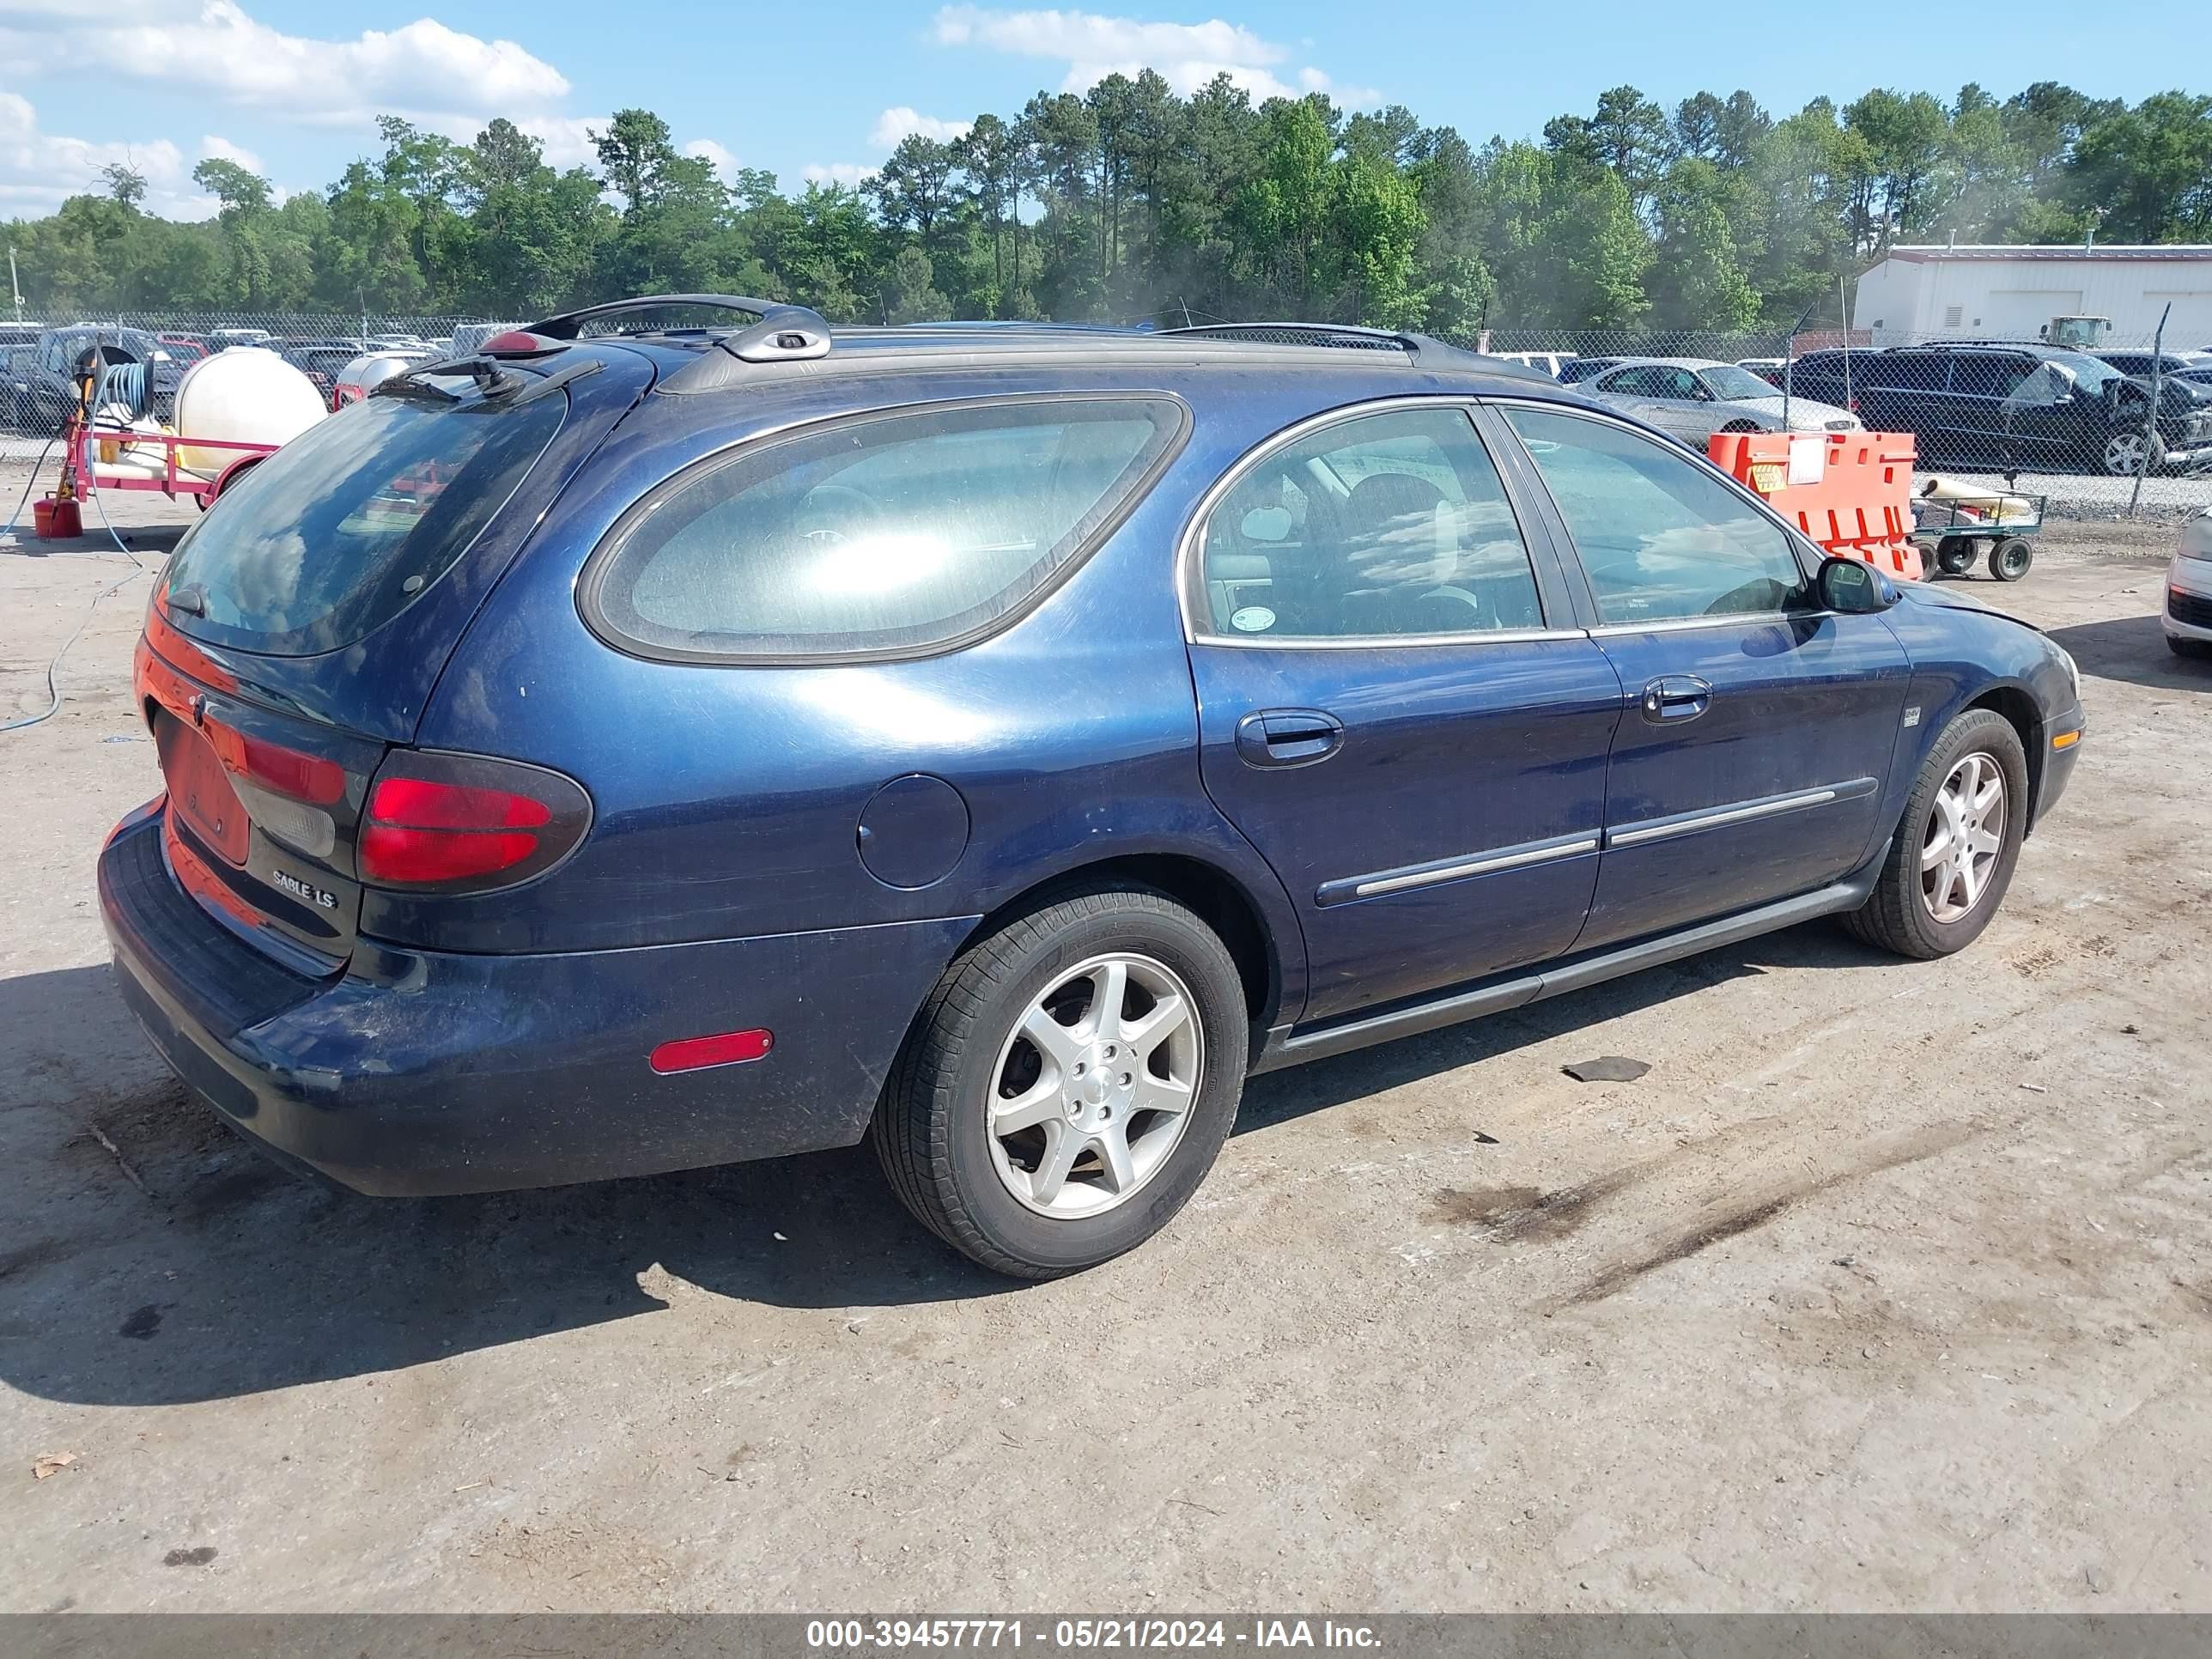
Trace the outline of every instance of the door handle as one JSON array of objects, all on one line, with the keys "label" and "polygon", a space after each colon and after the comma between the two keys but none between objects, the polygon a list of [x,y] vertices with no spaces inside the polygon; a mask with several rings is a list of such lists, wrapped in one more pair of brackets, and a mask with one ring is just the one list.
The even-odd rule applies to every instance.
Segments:
[{"label": "door handle", "polygon": [[1241,717],[1235,730],[1235,748],[1245,763],[1257,767],[1294,767],[1314,763],[1329,757],[1342,745],[1344,729],[1341,721],[1324,711],[1296,708],[1258,710]]},{"label": "door handle", "polygon": [[1646,721],[1657,724],[1686,721],[1700,716],[1710,706],[1711,696],[1711,684],[1693,675],[1665,676],[1646,684],[1640,702],[1640,710]]}]

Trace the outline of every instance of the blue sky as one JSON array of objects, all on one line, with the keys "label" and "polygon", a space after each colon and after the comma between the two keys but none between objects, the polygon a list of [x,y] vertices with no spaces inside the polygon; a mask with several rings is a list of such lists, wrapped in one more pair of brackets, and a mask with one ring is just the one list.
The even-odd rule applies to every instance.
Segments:
[{"label": "blue sky", "polygon": [[2086,25],[2079,3],[2023,0],[2007,7],[1925,0],[1901,34],[1895,13],[1674,7],[1602,0],[1570,6],[1476,7],[1440,0],[1359,5],[1290,0],[1073,10],[873,0],[817,6],[641,7],[559,0],[527,7],[475,0],[313,4],[294,0],[0,0],[0,219],[44,213],[120,158],[149,176],[152,207],[183,217],[211,211],[188,174],[209,154],[243,159],[285,190],[320,188],[374,145],[373,114],[392,109],[464,138],[491,115],[507,112],[541,136],[556,164],[588,159],[586,129],[626,105],[655,109],[696,154],[774,170],[788,189],[811,177],[858,178],[907,130],[947,133],[982,109],[1010,112],[1036,90],[1079,89],[1109,70],[1153,66],[1184,89],[1223,68],[1258,93],[1320,88],[1352,108],[1396,101],[1479,143],[1494,133],[1533,137],[1554,112],[1589,110],[1601,89],[1628,81],[1668,106],[1695,90],[1747,88],[1779,114],[1823,92],[1843,102],[1876,84],[1949,96],[1969,77],[2002,96],[2038,78],[2061,78],[2094,94],[2129,97],[2203,84],[2124,31]]}]

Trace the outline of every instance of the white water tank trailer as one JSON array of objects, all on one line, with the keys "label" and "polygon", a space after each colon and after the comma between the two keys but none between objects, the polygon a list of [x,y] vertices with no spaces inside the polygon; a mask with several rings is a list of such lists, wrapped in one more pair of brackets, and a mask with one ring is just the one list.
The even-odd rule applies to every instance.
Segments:
[{"label": "white water tank trailer", "polygon": [[[254,347],[233,347],[202,359],[187,371],[176,393],[176,431],[187,437],[281,447],[327,415],[323,401],[309,378],[272,350]],[[240,458],[239,452],[185,446],[179,447],[179,465],[209,477],[218,475]]]}]

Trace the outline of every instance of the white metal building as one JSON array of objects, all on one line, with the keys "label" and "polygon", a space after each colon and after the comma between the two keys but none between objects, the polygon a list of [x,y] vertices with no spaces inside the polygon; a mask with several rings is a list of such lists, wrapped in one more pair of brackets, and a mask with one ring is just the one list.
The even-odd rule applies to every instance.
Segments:
[{"label": "white metal building", "polygon": [[1911,339],[1947,336],[2036,339],[2040,327],[2059,315],[2087,315],[2110,318],[2112,343],[2148,344],[2166,304],[2172,304],[2165,343],[2172,349],[2212,349],[2212,245],[2027,246],[1961,245],[1892,247],[1887,258],[1860,277],[1851,313],[1855,327],[1871,331],[1877,345],[1903,343]]}]

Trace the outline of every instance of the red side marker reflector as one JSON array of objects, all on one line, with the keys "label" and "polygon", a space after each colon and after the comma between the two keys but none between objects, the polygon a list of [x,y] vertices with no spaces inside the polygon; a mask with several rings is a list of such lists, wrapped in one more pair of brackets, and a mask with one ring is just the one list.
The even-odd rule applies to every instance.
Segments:
[{"label": "red side marker reflector", "polygon": [[664,1042],[651,1052],[649,1064],[655,1073],[665,1074],[755,1060],[764,1057],[773,1047],[773,1033],[767,1029],[755,1029]]}]

